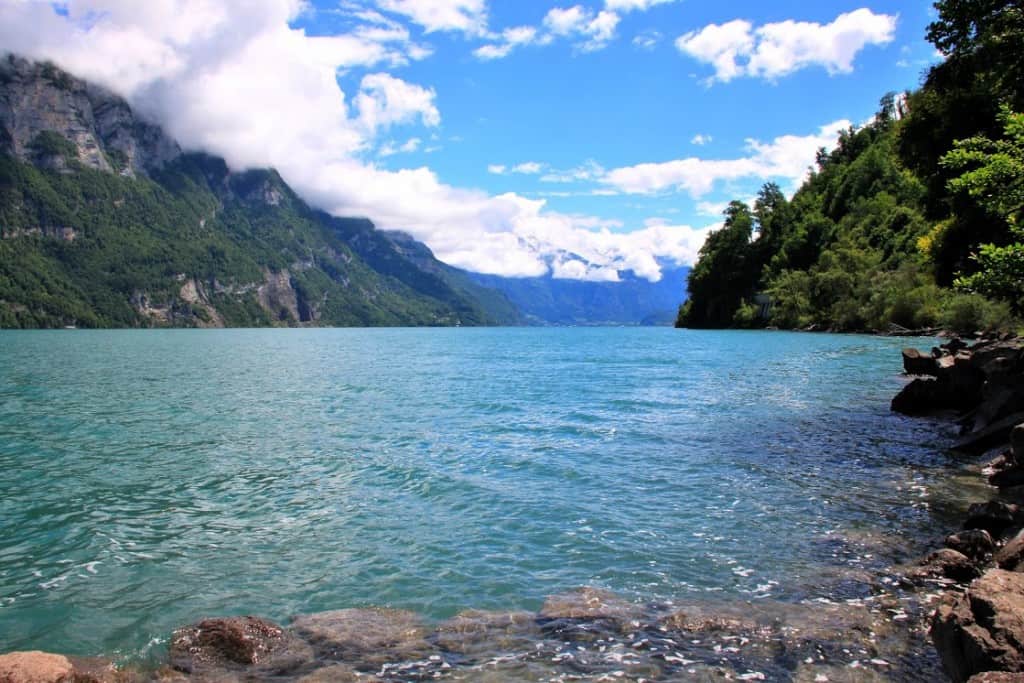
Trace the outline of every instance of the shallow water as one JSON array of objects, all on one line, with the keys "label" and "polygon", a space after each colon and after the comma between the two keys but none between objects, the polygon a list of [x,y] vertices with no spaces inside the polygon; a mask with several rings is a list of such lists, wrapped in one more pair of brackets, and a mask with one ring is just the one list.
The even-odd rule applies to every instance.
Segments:
[{"label": "shallow water", "polygon": [[864,598],[851,573],[909,560],[948,528],[955,510],[942,508],[950,428],[891,415],[887,404],[902,383],[899,348],[919,340],[761,332],[699,332],[654,328],[446,329],[0,332],[0,651],[29,648],[141,658],[164,647],[171,629],[209,615],[255,613],[285,622],[289,615],[348,607],[391,606],[439,621],[465,609],[538,610],[547,596],[585,585],[600,586],[639,604],[750,600],[784,604]]}]

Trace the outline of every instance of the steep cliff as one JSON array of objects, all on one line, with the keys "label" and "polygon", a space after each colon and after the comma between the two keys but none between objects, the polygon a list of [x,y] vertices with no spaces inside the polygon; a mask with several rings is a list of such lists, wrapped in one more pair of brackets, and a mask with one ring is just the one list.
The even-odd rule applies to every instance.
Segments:
[{"label": "steep cliff", "polygon": [[356,232],[346,227],[353,224],[312,209],[272,170],[233,171],[219,158],[185,152],[157,126],[143,120],[120,97],[53,67],[10,56],[0,59],[0,327],[115,326],[400,325],[475,325],[519,322],[515,308],[494,291],[483,300],[435,274],[448,268],[431,257],[412,259],[367,221]]}]

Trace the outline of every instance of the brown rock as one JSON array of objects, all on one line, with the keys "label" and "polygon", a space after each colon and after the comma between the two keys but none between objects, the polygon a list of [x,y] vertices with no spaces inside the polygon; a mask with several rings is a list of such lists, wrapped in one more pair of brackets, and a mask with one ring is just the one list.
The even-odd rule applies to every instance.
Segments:
[{"label": "brown rock", "polygon": [[946,593],[932,620],[932,637],[947,672],[955,681],[965,681],[975,674],[993,671],[1024,671],[1024,575],[994,568],[972,583],[965,594]]},{"label": "brown rock", "polygon": [[1004,545],[1004,547],[998,551],[993,559],[996,565],[1001,569],[1009,571],[1024,571],[1024,532],[1018,534]]},{"label": "brown rock", "polygon": [[924,379],[918,378],[907,384],[893,399],[891,403],[891,411],[911,416],[926,415],[940,410],[952,408],[955,403],[947,387],[936,379]]},{"label": "brown rock", "polygon": [[0,655],[0,683],[72,683],[74,679],[74,667],[69,659],[61,655],[36,651],[26,651]]},{"label": "brown rock", "polygon": [[216,670],[237,670],[241,668],[251,668],[278,673],[290,672],[313,659],[313,652],[309,646],[276,624],[253,616],[206,619],[195,624],[175,631],[171,641],[169,659],[174,668],[188,673]]},{"label": "brown rock", "polygon": [[972,676],[967,683],[1024,683],[1024,673],[998,672],[986,672]]},{"label": "brown rock", "polygon": [[981,560],[995,551],[995,545],[990,533],[984,530],[972,529],[949,535],[945,540],[946,546],[974,560]]},{"label": "brown rock", "polygon": [[950,548],[945,548],[932,552],[922,560],[918,568],[910,573],[910,578],[929,577],[950,579],[960,582],[966,582],[978,577],[980,573],[973,561],[962,553]]}]

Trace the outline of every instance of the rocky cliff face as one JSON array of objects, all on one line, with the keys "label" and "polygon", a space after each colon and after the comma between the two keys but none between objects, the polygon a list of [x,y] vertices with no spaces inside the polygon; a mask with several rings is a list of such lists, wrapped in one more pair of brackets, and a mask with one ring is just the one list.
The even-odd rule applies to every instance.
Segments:
[{"label": "rocky cliff face", "polygon": [[20,159],[62,168],[61,155],[44,144],[46,133],[55,133],[73,144],[75,159],[89,168],[131,176],[150,173],[182,154],[179,146],[156,126],[138,118],[125,101],[107,90],[73,77],[50,64],[35,63],[8,54],[0,62],[0,148]]}]

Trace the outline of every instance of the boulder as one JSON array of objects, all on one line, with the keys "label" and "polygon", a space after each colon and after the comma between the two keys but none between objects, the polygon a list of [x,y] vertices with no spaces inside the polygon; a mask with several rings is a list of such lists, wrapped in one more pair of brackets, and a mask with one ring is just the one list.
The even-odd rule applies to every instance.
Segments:
[{"label": "boulder", "polygon": [[1024,461],[1024,423],[1018,424],[1010,431],[1010,437],[1011,451],[1015,459],[1019,459]]},{"label": "boulder", "polygon": [[904,370],[907,375],[936,375],[937,371],[937,365],[936,358],[930,355],[924,353],[915,348],[905,348],[902,352]]},{"label": "boulder", "polygon": [[944,548],[931,553],[921,561],[918,567],[908,573],[909,578],[943,578],[965,583],[978,577],[980,572],[972,560],[964,554],[951,548]]},{"label": "boulder", "polygon": [[1021,532],[1008,541],[995,555],[993,560],[1000,569],[1011,571],[1024,571],[1024,532]]},{"label": "boulder", "polygon": [[987,531],[993,535],[998,535],[1003,531],[1021,522],[1021,514],[1020,509],[1017,505],[999,501],[987,501],[989,502],[972,504],[969,508],[964,526],[964,530],[979,529]]},{"label": "boulder", "polygon": [[1013,573],[994,568],[972,583],[965,594],[946,593],[932,619],[932,638],[947,672],[954,681],[965,681],[976,674],[994,671],[1024,672],[1024,574]]},{"label": "boulder", "polygon": [[925,415],[938,411],[954,407],[955,402],[946,385],[938,380],[918,378],[907,384],[893,399],[891,403],[891,410],[906,415],[914,416]]},{"label": "boulder", "polygon": [[1009,441],[1013,428],[1024,422],[1024,413],[1014,413],[964,437],[953,446],[954,450],[970,454],[979,454]]},{"label": "boulder", "polygon": [[172,637],[169,652],[169,661],[174,669],[188,673],[245,670],[250,669],[280,674],[293,671],[313,660],[313,648],[273,622],[251,616],[207,619],[175,631]]},{"label": "boulder", "polygon": [[75,683],[75,670],[73,664],[68,658],[61,655],[37,651],[25,651],[0,655],[0,683]]},{"label": "boulder", "polygon": [[992,554],[996,548],[990,532],[980,529],[969,529],[947,536],[944,543],[947,547],[975,561],[981,560]]}]

